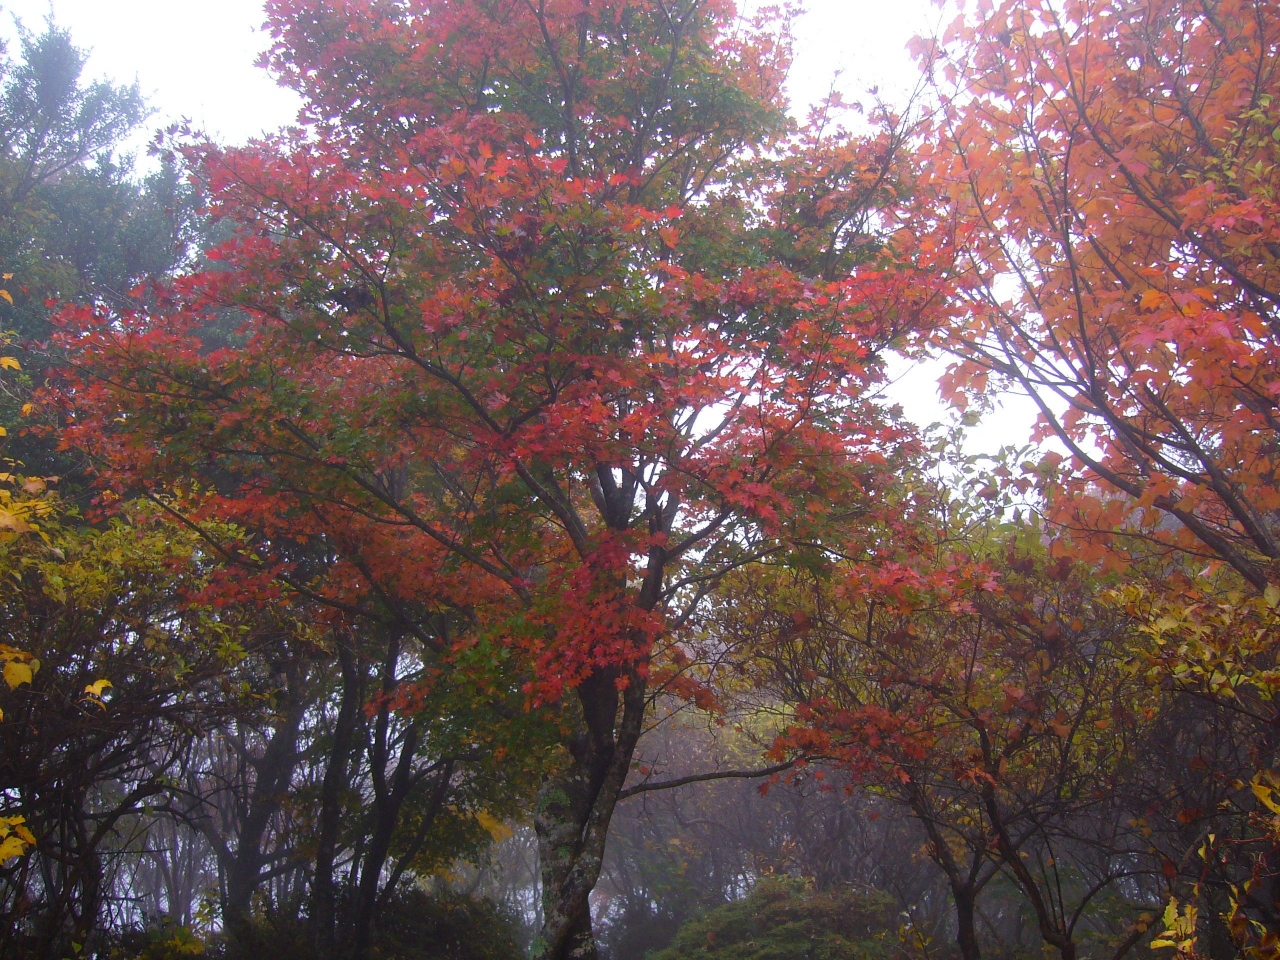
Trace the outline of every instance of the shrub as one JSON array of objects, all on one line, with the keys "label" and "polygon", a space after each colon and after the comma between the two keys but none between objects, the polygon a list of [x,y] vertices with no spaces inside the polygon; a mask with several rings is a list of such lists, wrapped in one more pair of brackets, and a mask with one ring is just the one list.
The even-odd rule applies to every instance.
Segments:
[{"label": "shrub", "polygon": [[817,891],[803,881],[792,879],[770,879],[759,882],[747,897],[715,909],[702,918],[685,924],[667,948],[649,956],[651,960],[816,960],[877,960],[891,953],[894,908],[890,897],[874,891],[843,889]]}]

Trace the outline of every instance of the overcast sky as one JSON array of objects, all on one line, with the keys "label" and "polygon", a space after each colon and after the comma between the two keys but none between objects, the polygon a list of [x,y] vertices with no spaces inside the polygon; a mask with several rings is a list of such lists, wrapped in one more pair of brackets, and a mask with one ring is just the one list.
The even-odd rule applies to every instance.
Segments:
[{"label": "overcast sky", "polygon": [[[158,112],[156,123],[184,117],[225,140],[240,140],[288,123],[295,113],[298,101],[253,64],[267,41],[259,29],[263,16],[260,0],[0,0],[0,35],[12,36],[14,17],[36,30],[48,16],[69,30],[77,43],[91,51],[88,74],[128,82],[136,78]],[[821,97],[840,72],[840,86],[847,95],[857,98],[873,85],[889,96],[903,96],[915,82],[916,72],[904,48],[912,34],[933,31],[940,15],[928,0],[810,0],[797,28],[798,54],[791,81],[791,95],[798,107]]]},{"label": "overcast sky", "polygon": [[[0,36],[13,38],[15,17],[32,30],[40,30],[47,16],[69,31],[77,44],[91,52],[87,75],[138,83],[156,111],[150,130],[183,117],[223,142],[238,142],[292,122],[299,104],[293,93],[281,88],[253,63],[268,41],[259,28],[263,19],[260,0],[0,0]],[[803,117],[804,106],[823,97],[835,81],[848,100],[863,98],[871,87],[891,102],[904,103],[919,76],[904,46],[915,34],[931,34],[939,28],[941,15],[930,0],[808,0],[796,30],[796,58],[789,84],[795,113]],[[940,365],[904,373],[891,395],[914,420],[924,424],[946,417],[933,385]],[[973,438],[972,449],[995,450],[1001,443],[1022,441],[1030,421],[1025,404],[1019,409],[991,419]],[[138,135],[137,148],[144,147],[150,132]]]}]

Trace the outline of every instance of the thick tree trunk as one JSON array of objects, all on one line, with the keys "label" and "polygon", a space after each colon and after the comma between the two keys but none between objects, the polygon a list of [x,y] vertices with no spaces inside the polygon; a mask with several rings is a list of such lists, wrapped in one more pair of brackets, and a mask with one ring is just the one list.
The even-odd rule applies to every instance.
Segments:
[{"label": "thick tree trunk", "polygon": [[620,694],[615,681],[617,674],[601,671],[577,687],[577,701],[582,713],[579,735],[568,744],[571,760],[563,771],[546,779],[538,795],[534,826],[538,837],[544,922],[532,953],[537,960],[595,960],[597,954],[591,926],[589,897],[600,875],[610,820],[627,775],[641,731],[646,702],[644,681],[632,671],[627,688]]},{"label": "thick tree trunk", "polygon": [[952,894],[957,916],[957,944],[962,960],[980,960],[981,954],[977,936],[975,919],[976,913],[976,896],[970,889],[957,889],[953,886]]}]

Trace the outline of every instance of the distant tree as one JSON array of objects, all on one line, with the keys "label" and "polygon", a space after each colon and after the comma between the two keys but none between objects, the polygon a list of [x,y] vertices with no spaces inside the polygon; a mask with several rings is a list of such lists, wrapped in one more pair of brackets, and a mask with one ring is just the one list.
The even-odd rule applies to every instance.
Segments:
[{"label": "distant tree", "polygon": [[119,153],[149,114],[139,89],[98,81],[86,84],[82,75],[88,55],[74,44],[69,34],[51,23],[39,34],[20,30],[17,57],[0,58],[0,263],[15,276],[14,304],[0,319],[25,340],[47,335],[45,299],[67,302],[102,302],[118,308],[128,305],[130,290],[143,279],[164,277],[183,259],[193,207],[191,194],[170,163],[139,181],[133,174],[130,158]]},{"label": "distant tree", "polygon": [[[822,893],[844,888],[877,889],[893,899],[893,912],[909,916],[913,928],[928,937],[940,935],[952,918],[945,883],[924,852],[924,835],[916,823],[893,804],[864,792],[848,793],[832,772],[814,768],[794,774],[787,783],[762,792],[760,780],[734,779],[692,783],[682,788],[634,794],[618,806],[601,880],[593,897],[601,947],[612,960],[642,960],[649,951],[663,949],[686,922],[746,895],[762,876],[804,878]],[[760,725],[771,734],[780,708],[752,710],[731,705],[727,716],[715,716],[724,726],[678,709],[643,739],[635,784],[758,765],[761,745],[744,731]]]}]

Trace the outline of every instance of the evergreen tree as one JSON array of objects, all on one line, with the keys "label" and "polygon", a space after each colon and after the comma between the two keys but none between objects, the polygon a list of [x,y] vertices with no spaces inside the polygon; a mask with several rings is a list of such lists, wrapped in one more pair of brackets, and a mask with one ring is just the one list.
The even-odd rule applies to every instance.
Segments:
[{"label": "evergreen tree", "polygon": [[[12,425],[24,422],[18,413],[44,378],[49,361],[41,346],[49,334],[50,303],[94,304],[113,311],[126,307],[139,283],[169,275],[186,257],[195,237],[195,194],[172,163],[164,162],[145,178],[136,176],[132,156],[122,152],[127,140],[151,114],[137,85],[119,86],[105,80],[85,82],[86,51],[74,44],[68,32],[48,21],[41,33],[20,29],[15,51],[0,46],[0,272],[13,275],[7,286],[13,302],[0,301],[0,332],[9,342],[23,372],[7,380],[0,401],[0,422]],[[30,472],[66,475],[69,467],[26,431],[11,430],[4,457],[24,462]]]}]

